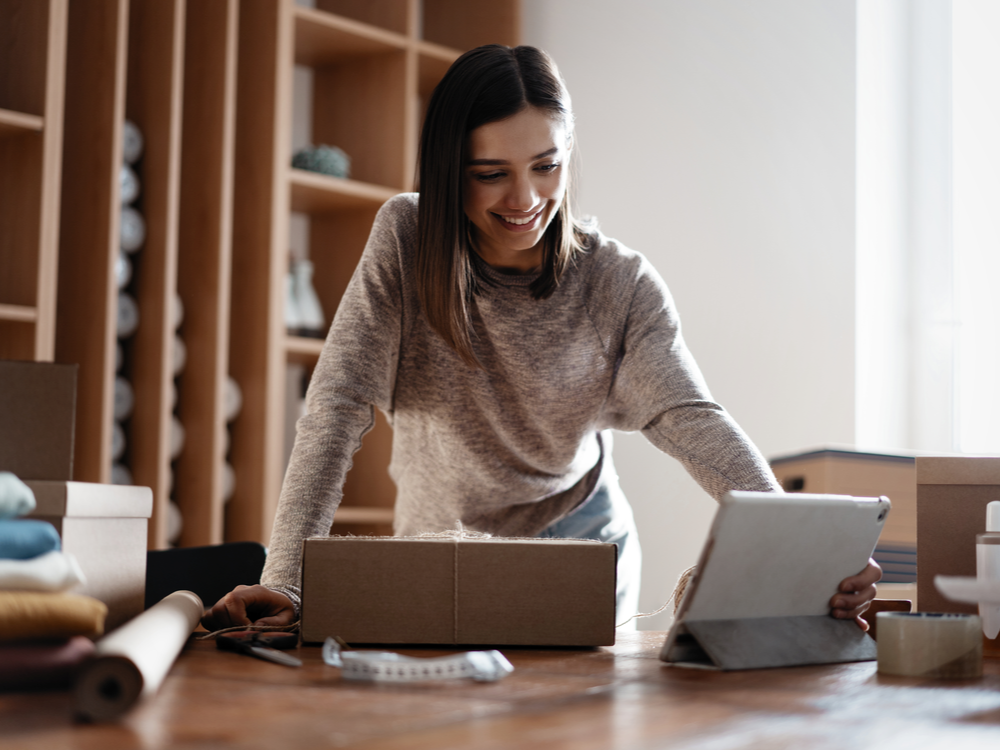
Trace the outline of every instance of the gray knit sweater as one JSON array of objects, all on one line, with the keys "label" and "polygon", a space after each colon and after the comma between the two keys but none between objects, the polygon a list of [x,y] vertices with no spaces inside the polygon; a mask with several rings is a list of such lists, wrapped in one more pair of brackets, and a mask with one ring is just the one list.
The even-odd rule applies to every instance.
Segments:
[{"label": "gray knit sweater", "polygon": [[655,446],[679,460],[705,491],[717,499],[729,489],[778,490],[777,484],[762,456],[725,410],[714,402],[681,337],[679,320],[665,283],[644,257],[601,235],[565,274],[549,298],[533,300],[528,287],[536,276],[502,274],[477,259],[483,282],[472,306],[474,350],[486,369],[470,369],[426,322],[416,293],[414,257],[417,235],[417,194],[404,194],[389,200],[378,214],[367,247],[342,300],[308,389],[306,414],[298,421],[296,442],[284,482],[262,583],[300,603],[300,557],[303,538],[329,533],[352,457],[374,422],[375,407],[388,415],[394,434],[390,473],[397,486],[395,533],[402,536],[454,528],[457,519],[467,528],[505,536],[534,536],[582,502],[595,486],[604,460],[602,430],[641,431]]}]

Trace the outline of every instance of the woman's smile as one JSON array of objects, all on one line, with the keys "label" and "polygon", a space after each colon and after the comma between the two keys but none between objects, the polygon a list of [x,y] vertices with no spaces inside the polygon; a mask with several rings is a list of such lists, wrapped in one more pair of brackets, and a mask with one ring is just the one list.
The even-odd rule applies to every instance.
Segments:
[{"label": "woman's smile", "polygon": [[566,190],[567,174],[564,165],[569,156],[569,134],[564,120],[529,105],[513,116],[481,126],[470,133],[464,184],[464,210],[472,226],[473,248],[486,262],[495,267],[524,273],[536,270],[542,261],[542,241],[546,230],[561,205]]}]

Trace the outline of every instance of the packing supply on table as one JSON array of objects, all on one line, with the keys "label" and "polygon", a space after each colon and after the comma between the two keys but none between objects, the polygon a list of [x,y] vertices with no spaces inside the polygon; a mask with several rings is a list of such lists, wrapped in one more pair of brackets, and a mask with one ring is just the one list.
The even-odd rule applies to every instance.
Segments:
[{"label": "packing supply on table", "polygon": [[106,637],[97,642],[93,660],[85,665],[77,679],[74,690],[77,712],[83,718],[94,721],[113,720],[125,714],[140,701],[155,694],[188,638],[197,626],[204,609],[201,599],[191,591],[176,591]]},{"label": "packing supply on table", "polygon": [[589,540],[496,538],[457,530],[440,536],[400,537],[315,537],[303,543],[302,636],[305,643],[322,643],[332,632],[353,644],[577,646],[612,645],[615,639],[616,546]]},{"label": "packing supply on table", "polygon": [[396,683],[404,683],[459,679],[471,679],[478,682],[495,682],[513,671],[513,667],[499,650],[470,651],[447,656],[422,658],[405,656],[394,652],[376,651],[361,651],[349,649],[341,639],[330,637],[323,644],[323,660],[327,664],[341,669],[343,678],[350,680]]},{"label": "packing supply on table", "polygon": [[877,614],[878,628],[878,670],[879,674],[928,678],[967,679],[981,677],[983,648],[980,618],[976,615],[949,613],[927,613],[881,612]]}]

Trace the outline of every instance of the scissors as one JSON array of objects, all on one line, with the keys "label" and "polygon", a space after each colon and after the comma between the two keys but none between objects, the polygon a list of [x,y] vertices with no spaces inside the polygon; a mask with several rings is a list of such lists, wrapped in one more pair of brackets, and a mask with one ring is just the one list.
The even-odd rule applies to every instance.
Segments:
[{"label": "scissors", "polygon": [[240,631],[218,635],[216,639],[217,647],[222,650],[228,650],[252,656],[279,664],[292,667],[301,667],[303,662],[297,658],[277,649],[286,649],[298,647],[298,634],[278,632]]}]

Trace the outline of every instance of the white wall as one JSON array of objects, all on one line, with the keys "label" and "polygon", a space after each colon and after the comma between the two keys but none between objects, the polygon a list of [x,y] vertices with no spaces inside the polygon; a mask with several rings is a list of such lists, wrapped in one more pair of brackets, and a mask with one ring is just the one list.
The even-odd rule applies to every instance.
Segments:
[{"label": "white wall", "polygon": [[[645,253],[668,281],[681,313],[686,337],[716,397],[733,414],[767,456],[854,440],[855,58],[855,6],[845,0],[524,0],[523,42],[544,48],[556,59],[573,95],[582,168],[580,206],[598,217],[606,233]],[[653,610],[667,598],[678,572],[695,561],[715,506],[672,459],[657,452],[637,434],[617,439],[615,455],[624,488],[635,508],[645,555],[641,608]],[[642,629],[663,629],[670,622],[666,614],[640,622]]]}]

